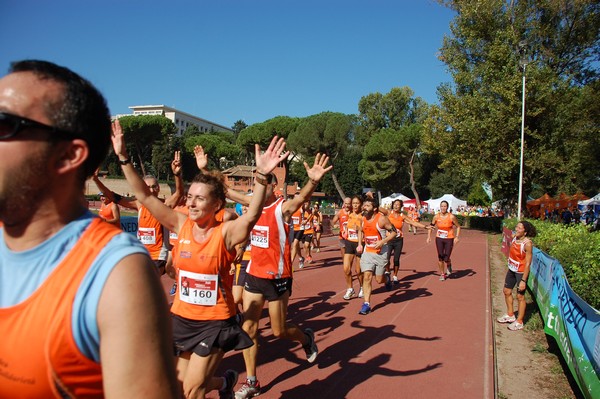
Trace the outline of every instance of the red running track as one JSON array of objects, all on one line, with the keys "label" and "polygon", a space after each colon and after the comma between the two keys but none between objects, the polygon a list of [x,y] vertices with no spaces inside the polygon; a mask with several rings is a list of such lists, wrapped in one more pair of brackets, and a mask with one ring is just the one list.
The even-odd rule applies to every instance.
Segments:
[{"label": "red running track", "polygon": [[[304,352],[298,343],[273,338],[265,311],[260,326],[260,343],[257,375],[262,387],[261,398],[308,399],[331,398],[335,399],[392,398],[494,398],[494,369],[487,242],[486,233],[462,229],[460,242],[455,246],[452,256],[454,276],[446,281],[438,281],[435,242],[426,243],[426,232],[421,230],[417,235],[406,233],[399,277],[400,282],[389,291],[375,283],[371,300],[372,312],[365,316],[357,314],[363,301],[357,298],[347,301],[342,298],[346,290],[337,237],[327,237],[322,240],[323,247],[320,253],[313,253],[314,262],[295,273],[292,297],[289,304],[289,321],[314,330],[320,354],[312,365],[306,362]],[[224,358],[218,374],[230,367],[240,371],[240,385],[246,375],[241,352],[231,352]],[[172,283],[164,278],[165,289],[169,289]],[[354,287],[358,293],[358,282],[354,280]],[[214,391],[209,397],[219,397]]]}]

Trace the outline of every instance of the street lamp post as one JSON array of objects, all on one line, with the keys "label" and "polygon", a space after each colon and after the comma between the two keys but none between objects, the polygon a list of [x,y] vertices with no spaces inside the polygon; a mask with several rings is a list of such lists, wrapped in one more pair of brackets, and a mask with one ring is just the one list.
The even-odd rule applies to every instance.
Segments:
[{"label": "street lamp post", "polygon": [[522,102],[521,125],[520,167],[519,180],[518,203],[518,211],[517,220],[521,220],[522,197],[523,191],[523,178],[524,156],[524,147],[525,111],[526,80],[526,68],[528,61],[526,51],[527,44],[524,40],[519,43],[520,54],[521,52],[520,65],[522,68]]}]

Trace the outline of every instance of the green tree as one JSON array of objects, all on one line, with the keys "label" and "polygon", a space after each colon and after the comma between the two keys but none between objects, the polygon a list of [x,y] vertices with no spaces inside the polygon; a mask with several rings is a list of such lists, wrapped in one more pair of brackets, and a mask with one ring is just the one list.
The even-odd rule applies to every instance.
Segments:
[{"label": "green tree", "polygon": [[483,180],[491,183],[495,198],[508,198],[514,202],[517,196],[520,159],[521,100],[523,64],[527,79],[525,147],[524,192],[528,193],[534,184],[547,192],[566,191],[597,192],[599,163],[598,106],[598,61],[600,57],[600,4],[591,0],[563,0],[517,1],[491,0],[477,1],[453,0],[442,2],[456,11],[457,15],[451,25],[452,34],[444,39],[440,59],[448,65],[454,83],[438,87],[439,106],[434,107],[425,123],[424,141],[426,150],[441,157],[442,167],[465,181]]},{"label": "green tree", "polygon": [[[317,153],[325,154],[330,157],[330,162],[335,166],[336,161],[345,151],[351,138],[354,127],[353,121],[353,117],[342,113],[324,112],[319,114],[310,116],[300,119],[297,128],[288,135],[288,149],[298,155],[299,159],[308,162],[310,165],[314,160],[314,158]],[[331,171],[333,184],[341,198],[345,196],[343,188],[337,181],[336,170]],[[306,181],[306,176],[303,166],[298,172],[302,178],[303,183]]]},{"label": "green tree", "polygon": [[238,159],[241,150],[235,145],[230,143],[217,134],[201,134],[199,135],[187,137],[184,144],[186,152],[193,154],[194,146],[199,145],[203,147],[209,158],[209,167],[212,168],[221,170],[233,165],[234,160]]},{"label": "green tree", "polygon": [[396,88],[391,89],[388,94],[374,93],[362,97],[359,103],[359,125],[356,136],[356,144],[365,146],[365,151],[359,167],[364,179],[380,190],[388,191],[396,191],[402,186],[402,182],[409,182],[409,186],[415,197],[419,199],[416,176],[421,176],[423,171],[420,167],[421,124],[425,119],[429,109],[428,104],[419,97],[415,97],[413,91],[408,87]]},{"label": "green tree", "polygon": [[[140,166],[143,175],[147,174],[147,167],[152,164],[155,160],[165,162],[168,157],[168,165],[172,159],[172,152],[170,156],[158,153],[164,151],[169,152],[173,150],[164,144],[168,142],[168,138],[174,135],[176,128],[172,121],[163,116],[157,115],[142,115],[138,116],[126,116],[118,118],[126,138],[128,149],[128,153],[131,154],[133,161]],[[155,142],[163,144],[163,146],[154,146]],[[158,152],[154,157],[154,152]]]},{"label": "green tree", "polygon": [[[254,144],[259,144],[262,148],[266,148],[274,136],[287,138],[297,127],[299,122],[299,118],[283,116],[278,116],[261,123],[254,124],[242,130],[237,138],[236,144],[241,149],[243,158],[243,163],[247,165],[253,164],[254,148]],[[287,184],[290,164],[296,158],[296,154],[291,153],[284,165],[285,169],[285,178],[283,184],[284,188],[284,192],[287,192]]]},{"label": "green tree", "polygon": [[233,132],[234,130],[234,134],[235,138],[237,138],[242,130],[243,130],[249,126],[242,120],[237,120],[232,127]]}]

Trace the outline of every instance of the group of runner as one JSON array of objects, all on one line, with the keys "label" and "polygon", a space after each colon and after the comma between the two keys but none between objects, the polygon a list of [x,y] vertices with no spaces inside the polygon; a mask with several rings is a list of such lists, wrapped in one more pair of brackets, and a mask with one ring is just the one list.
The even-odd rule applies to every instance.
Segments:
[{"label": "group of runner", "polygon": [[[275,136],[265,151],[255,148],[256,172],[252,197],[228,189],[221,174],[206,170],[207,158],[201,147],[194,152],[201,172],[192,180],[182,208],[183,186],[179,153],[171,163],[176,180],[176,192],[164,202],[158,198],[159,184],[153,176],[139,177],[127,153],[123,132],[117,119],[112,125],[104,98],[91,83],[66,68],[45,61],[27,60],[13,64],[10,73],[0,79],[0,274],[0,356],[0,396],[53,397],[127,397],[178,398],[182,391],[187,398],[202,398],[211,390],[217,390],[220,398],[246,399],[261,394],[257,373],[259,319],[266,303],[273,336],[301,343],[309,363],[316,361],[318,350],[313,331],[287,322],[287,309],[293,281],[289,225],[295,212],[308,202],[321,179],[331,168],[328,157],[317,153],[312,167],[305,163],[308,183],[289,201],[275,195],[277,180],[272,170],[287,157],[284,140]],[[359,313],[369,314],[373,275],[378,283],[390,283],[387,252],[397,251],[402,216],[396,209],[386,215],[379,211],[375,199],[354,197],[337,220],[342,225],[344,273],[349,282],[345,297],[353,297],[351,265],[360,254],[361,286],[365,300]],[[84,206],[83,185],[103,160],[111,141],[126,179],[134,191],[135,199],[122,198],[103,187],[105,199],[138,210],[139,240],[95,216]],[[524,235],[534,236],[526,224],[517,228],[514,273],[507,286],[520,278],[519,291],[526,278],[531,246]],[[228,369],[221,378],[214,375],[226,351],[243,350],[247,379],[235,393],[239,372]],[[238,316],[231,266],[250,242],[250,252],[241,296],[242,318]],[[456,219],[447,213],[447,204],[434,219],[438,240],[457,241],[460,229],[452,239]],[[176,280],[174,300],[169,312],[157,275],[169,271]],[[438,244],[441,274],[451,273],[451,244]],[[224,209],[226,197],[247,207],[245,213],[229,221]],[[168,231],[176,234],[169,268]],[[521,305],[514,329],[522,327]],[[515,316],[511,307],[503,323]]]},{"label": "group of runner", "polygon": [[[347,288],[343,298],[349,300],[357,296],[365,299],[358,313],[364,315],[372,312],[371,298],[373,275],[376,282],[384,285],[390,291],[393,284],[399,284],[398,275],[400,267],[400,259],[403,247],[403,227],[405,223],[414,228],[419,227],[428,229],[428,242],[432,228],[437,228],[436,242],[440,264],[447,265],[447,270],[440,268],[440,279],[444,280],[452,272],[450,257],[455,238],[452,226],[458,226],[456,238],[458,238],[459,226],[455,217],[447,212],[447,202],[440,214],[436,215],[430,225],[423,224],[403,212],[403,200],[394,200],[391,211],[380,207],[370,192],[364,197],[356,196],[344,199],[342,209],[332,218],[332,225],[339,225],[339,237],[340,249],[343,260],[343,270]],[[357,295],[353,285],[354,276],[359,284],[359,291]]]}]

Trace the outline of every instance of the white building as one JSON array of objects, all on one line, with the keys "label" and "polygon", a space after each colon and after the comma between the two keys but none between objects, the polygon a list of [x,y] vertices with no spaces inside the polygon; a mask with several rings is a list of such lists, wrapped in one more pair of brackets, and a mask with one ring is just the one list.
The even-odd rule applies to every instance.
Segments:
[{"label": "white building", "polygon": [[[141,105],[128,107],[133,111],[133,115],[161,115],[171,120],[175,125],[177,129],[177,134],[182,135],[189,125],[196,125],[200,132],[204,133],[214,131],[218,131],[233,132],[233,130],[222,125],[192,115],[164,105]],[[130,115],[122,114],[117,116],[117,118]]]}]

